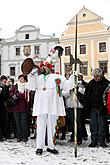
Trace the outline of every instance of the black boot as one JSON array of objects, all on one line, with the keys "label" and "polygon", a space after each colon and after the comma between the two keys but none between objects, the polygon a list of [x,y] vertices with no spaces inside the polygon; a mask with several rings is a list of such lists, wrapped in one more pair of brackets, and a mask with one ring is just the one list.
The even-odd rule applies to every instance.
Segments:
[{"label": "black boot", "polygon": [[53,149],[47,148],[47,151],[53,154],[57,155],[59,152],[55,149]]},{"label": "black boot", "polygon": [[95,147],[99,144],[97,142],[93,142],[88,145],[90,147]]},{"label": "black boot", "polygon": [[4,141],[3,138],[0,137],[0,141]]},{"label": "black boot", "polygon": [[62,135],[60,138],[60,140],[65,140],[65,135]]},{"label": "black boot", "polygon": [[105,147],[107,147],[106,142],[105,144],[105,140],[106,139],[103,138],[99,139],[100,146],[104,148]]},{"label": "black boot", "polygon": [[41,149],[37,149],[36,154],[38,155],[42,155],[43,150]]}]

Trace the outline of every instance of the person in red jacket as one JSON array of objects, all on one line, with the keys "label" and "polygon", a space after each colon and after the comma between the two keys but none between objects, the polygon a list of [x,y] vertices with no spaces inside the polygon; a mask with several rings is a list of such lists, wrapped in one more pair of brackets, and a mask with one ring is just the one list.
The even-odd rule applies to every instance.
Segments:
[{"label": "person in red jacket", "polygon": [[10,96],[11,96],[16,93],[17,97],[18,97],[18,101],[15,105],[11,107],[13,110],[15,119],[16,127],[16,137],[18,142],[22,141],[26,142],[28,139],[28,115],[27,111],[28,109],[29,95],[26,90],[27,77],[24,75],[22,74],[18,76],[18,80],[17,85],[15,85],[11,88],[10,92]]},{"label": "person in red jacket", "polygon": [[108,111],[107,112],[109,116],[110,114],[110,82],[104,92],[103,96],[103,100],[104,106],[106,106]]}]

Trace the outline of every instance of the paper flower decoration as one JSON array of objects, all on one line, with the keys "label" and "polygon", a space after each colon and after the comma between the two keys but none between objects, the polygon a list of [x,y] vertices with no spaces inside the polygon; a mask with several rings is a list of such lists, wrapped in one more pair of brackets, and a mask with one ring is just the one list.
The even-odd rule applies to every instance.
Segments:
[{"label": "paper flower decoration", "polygon": [[56,80],[55,78],[56,87],[56,91],[58,96],[61,97],[62,95],[62,93],[60,87],[61,81],[58,77]]}]

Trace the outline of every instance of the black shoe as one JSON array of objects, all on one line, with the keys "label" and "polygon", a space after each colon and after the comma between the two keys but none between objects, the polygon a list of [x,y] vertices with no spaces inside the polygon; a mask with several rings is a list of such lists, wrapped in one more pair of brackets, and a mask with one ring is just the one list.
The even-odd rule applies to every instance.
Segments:
[{"label": "black shoe", "polygon": [[100,143],[100,146],[104,148],[105,147],[106,147],[108,146],[104,143]]},{"label": "black shoe", "polygon": [[55,135],[57,136],[54,138],[59,139],[59,135]]},{"label": "black shoe", "polygon": [[38,155],[42,155],[43,150],[41,149],[37,149],[36,154]]},{"label": "black shoe", "polygon": [[87,141],[85,140],[89,139],[87,137],[83,137],[83,140]]},{"label": "black shoe", "polygon": [[109,137],[108,139],[107,137],[106,142],[109,143],[110,141]]},{"label": "black shoe", "polygon": [[22,141],[21,137],[20,140],[18,137],[17,142],[21,142]]},{"label": "black shoe", "polygon": [[57,155],[59,152],[55,149],[53,149],[47,148],[47,151],[53,154]]},{"label": "black shoe", "polygon": [[23,142],[27,142],[28,141],[27,137],[26,139],[22,139]]},{"label": "black shoe", "polygon": [[3,138],[0,138],[0,141],[4,141]]},{"label": "black shoe", "polygon": [[60,139],[61,140],[65,140],[65,136],[61,136]]},{"label": "black shoe", "polygon": [[82,140],[78,141],[77,140],[77,145],[81,145],[82,144]]},{"label": "black shoe", "polygon": [[29,138],[31,139],[36,139],[36,135],[35,135],[31,137]]},{"label": "black shoe", "polygon": [[91,143],[87,146],[91,147],[95,147],[99,144],[97,143],[92,143],[94,142]]},{"label": "black shoe", "polygon": [[74,138],[73,140],[72,138],[67,141],[69,142],[74,142]]}]

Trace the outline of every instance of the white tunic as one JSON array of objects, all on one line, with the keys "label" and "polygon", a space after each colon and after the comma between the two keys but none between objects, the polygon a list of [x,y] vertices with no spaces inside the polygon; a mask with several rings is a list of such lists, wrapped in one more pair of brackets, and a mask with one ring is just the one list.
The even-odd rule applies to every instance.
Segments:
[{"label": "white tunic", "polygon": [[[65,90],[69,90],[73,88],[74,86],[74,79],[72,74],[69,80],[66,80],[66,78],[60,75],[56,74],[48,74],[46,77],[46,79],[44,79],[44,75],[43,74],[39,76],[38,76],[36,85],[34,101],[33,108],[33,116],[37,116],[41,114],[48,114],[61,116],[65,116],[65,109],[63,99],[63,97],[59,97],[57,94],[56,90],[56,86],[55,79],[60,78],[61,82],[61,86],[60,84],[61,89]],[[43,90],[44,86],[46,89],[47,90]]]},{"label": "white tunic", "polygon": [[36,68],[34,68],[28,76],[27,89],[32,90],[30,91],[35,91],[37,81],[38,75],[38,69]]}]

